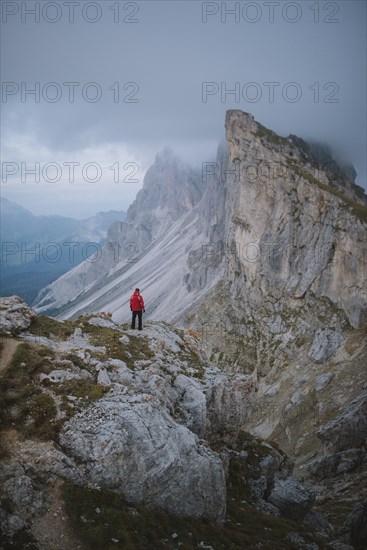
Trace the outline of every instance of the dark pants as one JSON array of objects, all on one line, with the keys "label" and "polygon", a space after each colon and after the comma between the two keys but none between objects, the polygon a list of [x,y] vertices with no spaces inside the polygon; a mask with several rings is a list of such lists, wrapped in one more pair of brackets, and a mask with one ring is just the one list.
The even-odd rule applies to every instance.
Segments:
[{"label": "dark pants", "polygon": [[136,316],[138,316],[138,329],[141,330],[142,330],[142,310],[138,311],[133,311],[132,314],[132,321],[131,328],[134,329],[135,329],[135,324]]}]

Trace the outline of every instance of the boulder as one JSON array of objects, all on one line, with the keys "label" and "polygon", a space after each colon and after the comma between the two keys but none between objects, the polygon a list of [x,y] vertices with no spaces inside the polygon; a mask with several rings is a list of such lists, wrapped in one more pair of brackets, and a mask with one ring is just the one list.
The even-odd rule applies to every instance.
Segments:
[{"label": "boulder", "polygon": [[255,384],[254,380],[251,376],[239,374],[233,375],[227,375],[221,374],[214,377],[210,382],[206,391],[207,409],[207,422],[206,437],[211,441],[217,440],[219,436],[230,441],[245,423],[250,409],[250,397],[254,390]]},{"label": "boulder", "polygon": [[315,495],[314,491],[290,477],[284,480],[280,479],[276,479],[272,490],[268,498],[268,501],[279,509],[283,516],[295,519],[302,519],[311,509],[315,499]]},{"label": "boulder", "polygon": [[36,319],[36,312],[26,304],[22,299],[17,296],[12,296],[10,297],[6,297],[0,298],[0,335],[7,336],[15,336],[28,329],[33,319]]},{"label": "boulder", "polygon": [[60,442],[66,452],[83,462],[87,481],[121,492],[132,503],[142,502],[153,507],[161,508],[176,515],[204,517],[216,520],[223,520],[225,513],[226,489],[224,467],[218,455],[201,442],[186,426],[178,424],[164,409],[160,408],[153,396],[141,394],[133,396],[106,397],[90,408],[80,413],[66,424]]},{"label": "boulder", "polygon": [[101,369],[98,374],[97,381],[98,384],[107,386],[111,384],[111,381],[107,372],[106,369]]},{"label": "boulder", "polygon": [[342,451],[347,449],[360,448],[365,444],[367,437],[367,393],[363,393],[353,400],[347,408],[334,418],[319,428],[317,435],[328,448],[332,447],[335,452]]},{"label": "boulder", "polygon": [[104,328],[109,328],[115,330],[121,331],[122,330],[117,324],[113,322],[111,318],[103,316],[101,314],[98,316],[92,317],[92,318],[88,320],[88,324],[99,327]]},{"label": "boulder", "polygon": [[343,337],[341,332],[337,330],[329,330],[331,329],[324,330],[320,329],[316,331],[309,353],[309,357],[316,362],[320,363],[324,363],[333,355],[340,345],[342,341]]},{"label": "boulder", "polygon": [[317,392],[321,391],[326,388],[334,377],[334,373],[332,372],[328,372],[323,374],[316,377],[315,380],[315,388]]},{"label": "boulder", "polygon": [[70,369],[62,370],[64,369],[58,369],[51,371],[48,375],[44,374],[41,375],[40,378],[41,381],[47,379],[54,383],[62,383],[69,380],[85,378],[92,378],[89,372],[83,369],[78,369],[78,372],[74,372]]}]

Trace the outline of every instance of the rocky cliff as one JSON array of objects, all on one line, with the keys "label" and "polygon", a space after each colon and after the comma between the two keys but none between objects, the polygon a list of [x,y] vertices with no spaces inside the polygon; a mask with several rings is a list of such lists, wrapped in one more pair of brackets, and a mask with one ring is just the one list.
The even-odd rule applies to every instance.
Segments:
[{"label": "rocky cliff", "polygon": [[[212,204],[222,205],[212,225],[206,224],[207,244],[189,253],[190,275],[186,283],[193,292],[208,285],[208,279],[221,272],[220,282],[186,318],[190,326],[201,327],[205,348],[220,367],[233,372],[253,373],[259,384],[246,425],[247,429],[275,441],[293,457],[300,479],[317,478],[319,485],[318,502],[321,509],[328,509],[329,498],[335,498],[334,505],[327,510],[335,521],[342,521],[346,511],[365,498],[366,433],[365,429],[366,377],[367,232],[366,199],[362,192],[331,163],[315,159],[309,149],[293,137],[281,138],[257,123],[250,114],[231,110],[226,119],[228,154],[224,174],[218,170],[207,192]],[[343,436],[344,426],[351,439]],[[208,206],[203,204],[203,217]]]},{"label": "rocky cliff", "polygon": [[[129,319],[128,301],[133,287],[137,285],[143,290],[148,318],[166,320],[195,331],[211,364],[227,376],[248,376],[255,385],[254,391],[246,394],[246,413],[238,424],[248,432],[274,442],[294,460],[296,479],[313,483],[316,496],[315,506],[339,529],[344,529],[348,514],[352,514],[345,540],[358,546],[358,535],[351,535],[351,524],[358,525],[353,509],[363,517],[366,481],[366,424],[367,220],[366,195],[353,181],[353,169],[338,166],[325,148],[311,146],[294,136],[283,138],[260,124],[248,113],[229,111],[226,118],[227,145],[218,149],[217,161],[203,163],[202,184],[184,185],[182,201],[171,189],[169,204],[177,204],[173,215],[162,216],[168,223],[146,240],[141,225],[134,225],[144,210],[144,194],[139,195],[140,207],[132,207],[129,220],[135,231],[128,236],[147,247],[132,265],[122,260],[106,273],[100,265],[102,276],[67,305],[75,285],[75,272],[48,289],[39,311],[57,310],[61,317],[70,318],[93,311],[110,310],[116,323]],[[165,198],[157,192],[155,178],[147,177],[144,192],[155,209],[158,196],[164,205]],[[119,243],[120,228],[116,228],[115,243]],[[226,434],[234,420],[225,423]],[[180,180],[170,179],[173,186]]]}]

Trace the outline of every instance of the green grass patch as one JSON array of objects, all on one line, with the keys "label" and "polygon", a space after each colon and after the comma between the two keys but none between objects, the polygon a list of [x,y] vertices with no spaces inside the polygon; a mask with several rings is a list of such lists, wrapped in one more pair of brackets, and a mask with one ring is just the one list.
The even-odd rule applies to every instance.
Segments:
[{"label": "green grass patch", "polygon": [[36,336],[49,338],[53,336],[61,340],[65,340],[72,335],[76,327],[75,323],[69,321],[61,322],[49,317],[44,316],[40,316],[33,320],[29,329],[30,333]]},{"label": "green grass patch", "polygon": [[54,384],[53,387],[55,393],[66,396],[71,395],[75,397],[85,399],[89,401],[93,401],[102,398],[105,394],[110,389],[109,386],[104,386],[96,383],[89,379],[84,378],[80,379],[76,378],[76,379],[69,380],[62,383]]},{"label": "green grass patch", "polygon": [[280,136],[271,130],[265,127],[258,122],[257,123],[257,133],[256,135],[261,138],[265,137],[265,138],[273,143],[278,144],[276,145],[288,144],[288,139],[281,136]]},{"label": "green grass patch", "polygon": [[142,360],[153,359],[154,354],[150,348],[148,339],[142,335],[136,336],[129,335],[130,344],[123,344],[118,340],[124,335],[120,331],[105,327],[101,327],[88,324],[88,322],[83,323],[82,331],[89,335],[92,345],[106,348],[105,356],[100,360],[113,359],[123,360],[130,369],[134,369],[134,360]]},{"label": "green grass patch", "polygon": [[[0,378],[0,392],[1,396],[0,411],[0,430],[15,428],[25,437],[32,437],[44,440],[51,439],[57,441],[60,430],[64,422],[82,408],[103,397],[110,388],[96,383],[92,380],[87,378],[77,378],[62,382],[55,383],[46,379],[40,384],[39,377],[41,373],[47,374],[58,368],[51,361],[54,357],[54,353],[47,348],[26,343],[22,343],[18,347],[9,365]],[[74,354],[70,353],[65,358],[72,361],[75,366],[85,368],[84,362]],[[80,399],[77,403],[71,404],[66,397],[70,395]],[[58,408],[56,404],[57,395],[61,397],[60,410],[62,416],[58,417]],[[60,364],[61,369],[66,368]]]},{"label": "green grass patch", "polygon": [[58,425],[56,421],[56,408],[52,397],[43,393],[38,383],[38,376],[42,373],[48,373],[53,369],[50,359],[53,353],[48,349],[33,346],[27,343],[23,343],[18,346],[8,367],[4,370],[0,379],[0,392],[1,396],[0,415],[0,425],[1,429],[14,427],[25,436],[33,435],[42,439],[53,439],[58,429]]}]

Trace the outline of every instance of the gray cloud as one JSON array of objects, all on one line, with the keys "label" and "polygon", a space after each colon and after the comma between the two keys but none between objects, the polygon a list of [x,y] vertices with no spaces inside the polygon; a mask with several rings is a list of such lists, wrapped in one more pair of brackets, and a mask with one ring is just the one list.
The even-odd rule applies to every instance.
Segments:
[{"label": "gray cloud", "polygon": [[[318,2],[318,13],[315,2],[276,2],[271,9],[268,2],[124,2],[120,2],[119,23],[113,22],[115,1],[94,2],[75,3],[75,21],[70,24],[67,5],[60,1],[58,14],[52,2],[40,2],[40,23],[34,22],[34,16],[19,13],[8,16],[2,27],[2,80],[19,85],[19,92],[2,97],[2,130],[6,151],[3,160],[36,161],[41,149],[46,148],[48,161],[78,161],[77,156],[85,158],[85,148],[91,148],[103,156],[103,149],[114,144],[129,152],[132,161],[141,163],[143,172],[158,150],[168,144],[192,162],[211,159],[222,136],[226,109],[237,108],[252,112],[257,120],[281,134],[293,133],[302,137],[329,143],[341,156],[355,165],[358,173],[357,182],[365,188],[366,178],[366,85],[365,78],[366,56],[365,38],[366,4],[358,1]],[[55,208],[54,193],[46,182],[42,194],[43,208]],[[11,149],[23,135],[31,136],[29,154]],[[23,81],[23,92],[39,84],[40,102],[35,102],[31,94],[20,96]],[[13,188],[19,203],[30,201],[31,193]],[[101,198],[95,187],[88,187],[92,209],[94,192],[96,209]],[[126,208],[132,193],[120,194],[121,208]],[[110,208],[118,206],[111,187]],[[94,23],[88,22],[100,9],[101,19]],[[4,196],[12,192],[9,184],[3,187]],[[62,213],[67,213],[67,201],[62,201]],[[27,9],[35,8],[36,2],[27,1]],[[101,93],[100,101],[92,102],[95,93]],[[123,22],[123,18],[138,19],[136,23]],[[33,204],[36,204],[38,188],[34,188]],[[61,14],[60,20],[54,23],[47,21]],[[203,98],[203,88],[213,92]],[[61,91],[60,101],[51,101]],[[238,9],[237,14],[228,14],[232,8]],[[74,103],[68,100],[74,89]],[[207,23],[202,20],[207,11]]]}]

